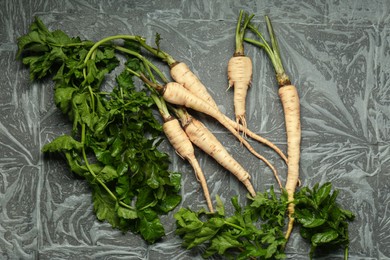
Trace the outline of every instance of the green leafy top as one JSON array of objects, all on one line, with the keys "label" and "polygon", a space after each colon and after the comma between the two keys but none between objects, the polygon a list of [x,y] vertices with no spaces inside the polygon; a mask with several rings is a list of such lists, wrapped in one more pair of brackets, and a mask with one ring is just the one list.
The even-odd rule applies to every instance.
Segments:
[{"label": "green leafy top", "polygon": [[249,25],[251,20],[254,16],[253,14],[249,16],[247,13],[242,10],[241,10],[239,14],[239,15],[236,27],[235,38],[235,51],[234,56],[243,56],[244,54],[244,46],[243,41],[244,43],[244,38],[247,26]]},{"label": "green leafy top", "polygon": [[260,39],[256,40],[249,38],[244,38],[244,41],[248,42],[263,49],[266,53],[270,59],[274,68],[277,80],[279,87],[283,87],[283,86],[291,84],[290,80],[288,76],[285,71],[282,61],[280,53],[279,45],[275,35],[274,30],[270,18],[267,16],[265,16],[266,23],[271,43],[271,45],[267,42],[257,27],[252,24],[248,24],[248,28]]},{"label": "green leafy top", "polygon": [[313,256],[316,248],[325,246],[329,248],[331,246],[336,247],[341,246],[345,246],[345,258],[347,258],[348,252],[349,237],[348,234],[348,221],[352,221],[354,218],[354,214],[347,210],[341,208],[336,201],[338,194],[337,190],[332,192],[332,184],[328,182],[320,186],[317,183],[312,189],[305,187],[298,191],[295,196],[296,205],[295,212],[295,216],[297,220],[301,225],[300,230],[302,237],[310,241],[311,245],[311,249],[310,256]]},{"label": "green leafy top", "polygon": [[[201,245],[205,246],[206,250],[203,256],[207,257],[215,255],[229,256],[235,259],[277,259],[284,258],[284,248],[286,241],[283,231],[285,222],[286,212],[288,202],[285,191],[278,198],[272,188],[269,192],[259,193],[253,198],[248,197],[248,204],[243,208],[239,206],[237,197],[233,197],[231,202],[235,210],[231,216],[227,216],[222,201],[218,199],[218,205],[216,214],[207,213],[203,209],[196,212],[189,209],[182,208],[175,215],[177,226],[177,234],[183,238],[183,246],[191,248]],[[348,221],[353,220],[354,216],[350,211],[341,208],[336,202],[338,191],[331,192],[331,183],[326,183],[320,187],[318,183],[311,189],[304,186],[296,195],[296,209],[295,216],[303,238],[309,240],[312,246],[309,257],[313,257],[316,248],[320,246],[345,247],[345,260],[348,255]]]},{"label": "green leafy top", "polygon": [[42,152],[58,152],[63,153],[71,170],[86,179],[92,189],[94,209],[99,220],[106,220],[113,226],[124,231],[130,230],[141,235],[147,242],[154,242],[165,234],[159,216],[173,210],[181,200],[179,193],[181,174],[169,171],[169,156],[158,150],[162,126],[154,116],[154,102],[146,89],[136,90],[132,75],[125,68],[141,72],[144,68],[140,60],[128,53],[140,53],[140,45],[129,36],[120,47],[130,51],[124,55],[127,60],[124,70],[116,78],[116,86],[109,92],[101,91],[106,75],[119,65],[115,50],[117,46],[109,39],[104,39],[98,43],[72,38],[61,31],[49,31],[38,17],[36,18],[27,34],[18,39],[18,51],[17,55],[30,70],[31,79],[35,80],[51,76],[54,82],[54,99],[56,104],[71,121],[73,125],[72,134],[59,136],[42,148]]},{"label": "green leafy top", "polygon": [[209,257],[216,254],[241,259],[255,258],[264,259],[277,259],[284,258],[283,247],[285,241],[283,233],[284,219],[287,203],[285,194],[281,200],[277,198],[272,188],[269,192],[259,193],[253,198],[249,198],[249,204],[243,208],[240,207],[237,196],[232,198],[231,202],[235,210],[232,216],[226,216],[224,207],[221,200],[218,199],[217,213],[213,214],[207,213],[203,210],[196,212],[189,209],[181,208],[175,215],[177,222],[177,234],[181,235],[184,241],[183,245],[187,248],[192,248],[201,244],[205,244],[207,248],[203,255],[205,257]]}]

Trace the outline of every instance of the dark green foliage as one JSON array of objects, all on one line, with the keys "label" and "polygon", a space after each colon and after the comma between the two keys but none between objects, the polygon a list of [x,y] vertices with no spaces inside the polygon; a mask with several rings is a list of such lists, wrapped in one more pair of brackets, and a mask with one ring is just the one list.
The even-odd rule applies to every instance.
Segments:
[{"label": "dark green foliage", "polygon": [[[215,255],[221,255],[237,259],[280,259],[285,257],[284,252],[285,240],[283,232],[286,217],[287,197],[284,192],[278,199],[272,189],[268,192],[258,193],[255,198],[249,198],[249,203],[244,208],[240,207],[236,196],[231,201],[236,211],[230,216],[226,216],[222,202],[218,200],[217,212],[213,214],[207,213],[203,210],[196,212],[189,209],[182,208],[175,215],[177,226],[177,234],[183,238],[183,246],[189,249],[203,244],[207,248],[202,256],[207,257]],[[348,233],[348,221],[353,220],[354,216],[350,211],[342,209],[336,203],[338,192],[332,192],[330,182],[320,186],[316,184],[312,190],[304,186],[296,195],[296,211],[295,215],[302,237],[309,240],[312,246],[310,257],[312,257],[316,248],[325,245],[333,247],[345,247],[347,256],[347,247],[349,242]]]},{"label": "dark green foliage", "polygon": [[[141,235],[147,242],[153,242],[165,235],[159,216],[172,210],[182,201],[179,194],[181,174],[168,171],[170,161],[168,155],[159,151],[157,147],[160,142],[162,127],[153,115],[154,103],[145,90],[136,90],[131,74],[125,70],[116,77],[116,86],[109,93],[101,91],[106,75],[119,65],[112,43],[107,43],[98,47],[89,59],[85,59],[94,42],[82,41],[78,38],[71,38],[61,31],[49,31],[39,18],[32,23],[29,33],[19,38],[17,58],[22,58],[23,63],[29,67],[31,79],[35,80],[51,76],[55,84],[54,101],[64,114],[68,115],[73,125],[72,134],[59,136],[43,147],[42,152],[59,152],[64,154],[71,170],[88,181],[92,190],[94,209],[98,220],[107,221],[114,227],[125,231],[130,230]],[[126,66],[138,72],[142,67],[138,59],[127,56],[128,60]],[[136,43],[127,41],[123,45],[139,53],[140,48]]]},{"label": "dark green foliage", "polygon": [[203,255],[205,257],[209,257],[215,255],[222,255],[236,259],[248,259],[252,258],[263,259],[280,259],[284,258],[283,247],[285,240],[283,232],[285,214],[287,205],[286,196],[284,193],[279,200],[272,189],[268,192],[262,193],[258,193],[255,198],[250,198],[248,205],[242,208],[239,205],[237,197],[233,197],[231,202],[235,210],[232,216],[226,216],[224,207],[220,199],[218,201],[217,212],[214,214],[207,213],[203,210],[196,212],[183,208],[178,211],[175,215],[177,222],[177,233],[184,239],[183,246],[189,249],[202,244],[206,244],[207,248]]},{"label": "dark green foliage", "polygon": [[341,208],[336,202],[338,191],[331,192],[332,187],[330,183],[326,183],[321,186],[317,184],[311,189],[305,187],[298,191],[295,196],[296,203],[295,212],[295,217],[300,225],[300,232],[303,238],[307,239],[311,244],[311,257],[312,257],[317,247],[323,247],[325,246],[329,248],[338,247],[347,247],[349,243],[348,228],[348,222],[354,220],[354,214],[347,210]]}]

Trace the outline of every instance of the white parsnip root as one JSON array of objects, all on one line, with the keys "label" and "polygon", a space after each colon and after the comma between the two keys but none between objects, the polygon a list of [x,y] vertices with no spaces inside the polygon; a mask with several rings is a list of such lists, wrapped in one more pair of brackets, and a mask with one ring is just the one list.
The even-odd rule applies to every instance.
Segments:
[{"label": "white parsnip root", "polygon": [[194,118],[192,118],[185,127],[184,129],[192,143],[193,143],[206,153],[212,157],[222,166],[234,175],[238,180],[244,184],[251,196],[255,196],[256,193],[250,181],[250,176],[248,172],[230,155],[224,147],[212,133],[199,121]]},{"label": "white parsnip root", "polygon": [[[301,135],[300,112],[300,107],[299,96],[296,87],[292,85],[286,85],[279,88],[279,96],[282,102],[285,119],[287,140],[288,170],[288,176],[287,181],[285,187],[288,196],[288,200],[291,202],[294,200],[294,195],[297,185],[299,181],[299,169],[300,151]],[[295,204],[293,203],[289,203],[288,208],[289,217],[289,221],[286,233],[286,237],[288,238],[292,232],[294,219],[293,215],[295,211]]]},{"label": "white parsnip root", "polygon": [[[221,113],[215,101],[208,91],[204,85],[199,79],[189,68],[185,63],[181,62],[176,62],[172,67],[170,71],[172,78],[178,83],[182,84],[182,86],[194,95],[203,100],[213,107]],[[239,132],[241,132],[253,139],[271,148],[287,163],[287,158],[280,148],[273,143],[267,139],[253,132],[249,129],[241,124],[234,121],[225,115],[224,115],[226,120]],[[278,176],[277,178],[279,186],[281,186],[280,180]]]},{"label": "white parsnip root", "polygon": [[246,56],[240,55],[231,57],[228,63],[228,72],[229,88],[234,86],[234,106],[235,112],[236,122],[242,124],[243,128],[247,128],[246,117],[246,101],[247,93],[248,89],[251,84],[252,76],[252,62],[250,58]]},{"label": "white parsnip root", "polygon": [[163,87],[162,91],[162,95],[164,100],[172,104],[178,105],[193,109],[193,110],[204,113],[214,118],[220,123],[236,137],[250,152],[265,163],[273,172],[276,177],[278,176],[277,172],[275,168],[266,158],[255,151],[248,141],[244,139],[230,123],[226,119],[225,115],[205,101],[199,98],[190,92],[186,89],[180,84],[176,82],[169,82]]},{"label": "white parsnip root", "polygon": [[287,179],[285,187],[288,197],[288,214],[289,220],[285,236],[287,242],[293,229],[294,221],[294,214],[295,210],[294,197],[296,188],[299,183],[299,170],[300,152],[301,134],[300,111],[300,99],[296,87],[292,85],[290,80],[284,69],[280,56],[280,52],[279,48],[270,19],[266,16],[267,27],[271,41],[271,46],[270,46],[256,27],[250,25],[248,28],[260,38],[260,41],[245,38],[244,40],[253,44],[263,49],[270,59],[275,70],[276,78],[279,88],[278,92],[283,108],[285,120],[285,125],[287,140],[287,152],[288,160]]},{"label": "white parsnip root", "polygon": [[200,182],[204,195],[207,204],[210,212],[214,212],[214,211],[207,183],[204,175],[195,156],[194,152],[194,148],[192,144],[187,135],[182,128],[179,121],[175,118],[171,118],[170,120],[166,121],[163,125],[163,130],[168,139],[178,155],[189,162],[193,168],[198,181]]},{"label": "white parsnip root", "polygon": [[208,102],[211,105],[216,108],[218,108],[218,107],[211,95],[209,93],[207,89],[201,82],[197,76],[193,73],[185,63],[181,62],[178,62],[171,66],[170,73],[175,82],[182,84],[184,87],[192,93],[197,93],[197,96]]}]

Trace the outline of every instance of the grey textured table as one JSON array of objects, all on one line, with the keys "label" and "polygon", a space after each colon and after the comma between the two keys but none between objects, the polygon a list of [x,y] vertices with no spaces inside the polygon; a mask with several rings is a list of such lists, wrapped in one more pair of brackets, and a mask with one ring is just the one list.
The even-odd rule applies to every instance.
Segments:
[{"label": "grey textured table", "polygon": [[[0,7],[0,109],[0,259],[187,259],[200,258],[200,250],[185,251],[180,245],[181,241],[173,232],[175,226],[172,214],[163,217],[167,235],[162,241],[149,246],[138,236],[130,233],[124,234],[96,220],[91,203],[91,195],[86,183],[69,172],[64,160],[44,157],[40,151],[41,146],[62,133],[69,132],[70,126],[53,103],[52,81],[30,82],[27,69],[15,60],[17,38],[26,32],[34,16],[38,16],[52,29],[61,29],[73,36],[97,40],[113,34],[142,34],[151,41],[157,31],[163,38],[161,47],[175,57],[186,62],[210,89],[221,109],[233,117],[232,92],[227,92],[226,63],[233,52],[235,23],[240,9],[256,14],[256,22],[264,24],[262,17],[267,14],[272,18],[287,71],[298,88],[301,98],[303,138],[302,143],[301,178],[304,185],[330,181],[340,192],[340,204],[356,213],[356,219],[350,226],[350,259],[390,259],[390,213],[389,208],[390,142],[390,0],[303,1],[224,1],[169,1],[110,1],[88,0],[26,1],[0,0]],[[284,122],[272,68],[261,51],[249,46],[246,51],[253,59],[255,71],[248,101],[248,113],[249,127],[285,148]],[[252,157],[218,125],[204,116],[204,121],[252,175],[256,189],[263,191],[275,184],[271,171]],[[198,152],[201,165],[210,181],[211,196],[220,195],[224,201],[237,194],[244,198],[245,189],[209,158]],[[182,205],[196,209],[205,206],[202,194],[190,167],[179,158],[165,145],[172,158],[172,169],[183,172]],[[308,246],[295,230],[289,243],[287,252],[290,259],[308,259]],[[256,146],[279,170],[284,180],[286,168],[276,154],[264,147]],[[336,252],[325,259],[341,258],[343,252]]]}]

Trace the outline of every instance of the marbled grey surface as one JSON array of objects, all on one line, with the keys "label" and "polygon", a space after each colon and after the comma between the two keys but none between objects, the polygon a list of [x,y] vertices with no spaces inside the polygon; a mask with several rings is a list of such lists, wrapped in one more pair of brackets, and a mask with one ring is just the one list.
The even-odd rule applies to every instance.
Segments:
[{"label": "marbled grey surface", "polygon": [[[168,235],[162,241],[149,246],[139,237],[130,233],[124,234],[96,220],[92,209],[90,192],[86,183],[72,175],[61,158],[43,156],[39,149],[49,140],[69,130],[68,124],[53,103],[52,83],[48,81],[33,83],[29,81],[28,72],[15,58],[17,37],[25,34],[34,16],[39,16],[52,29],[61,29],[71,35],[96,40],[114,34],[142,34],[152,42],[155,32],[160,33],[163,39],[161,48],[189,65],[208,87],[223,111],[233,117],[232,92],[227,91],[226,64],[233,52],[235,23],[240,9],[256,14],[256,18],[264,27],[263,16],[268,13],[273,22],[286,68],[301,97],[303,138],[302,144],[301,177],[303,184],[310,186],[317,182],[331,181],[335,187],[341,190],[339,203],[356,213],[356,219],[350,226],[350,259],[390,259],[390,179],[390,0],[358,0],[250,1],[164,0],[160,1],[46,0],[0,0],[0,147],[0,259],[200,259],[201,249],[186,251],[180,247],[181,240],[174,234],[174,222],[172,214],[162,217]],[[253,59],[255,71],[247,107],[250,128],[270,139],[285,149],[284,123],[272,68],[262,52],[249,45],[246,50]],[[256,189],[263,191],[275,183],[270,170],[249,154],[218,125],[203,116],[204,121],[252,175]],[[200,163],[209,181],[211,196],[220,195],[225,202],[233,195],[244,197],[246,190],[212,160],[198,152]],[[166,149],[172,156],[172,169],[183,172],[182,205],[197,209],[204,206],[202,194],[190,167],[185,163],[165,144]],[[308,246],[295,230],[288,245],[288,259],[308,259]],[[265,147],[253,144],[279,169],[284,181],[286,168],[277,155]],[[340,259],[343,252],[336,252],[325,259]]]}]

